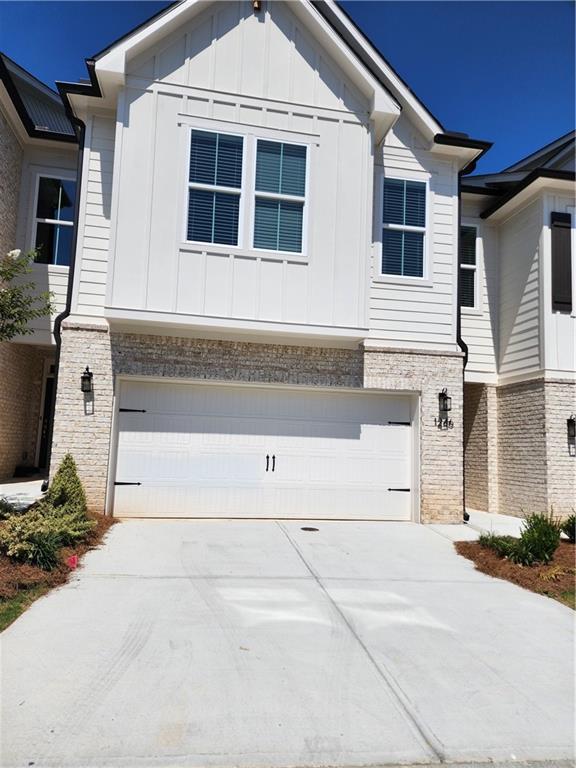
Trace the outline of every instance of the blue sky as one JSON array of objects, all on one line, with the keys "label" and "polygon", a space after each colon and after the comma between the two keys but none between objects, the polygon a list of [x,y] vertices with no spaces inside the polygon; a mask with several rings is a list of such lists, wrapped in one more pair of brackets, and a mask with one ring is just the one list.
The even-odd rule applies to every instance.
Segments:
[{"label": "blue sky", "polygon": [[[462,130],[474,137],[494,141],[495,145],[478,167],[478,171],[488,172],[500,169],[572,129],[575,122],[575,45],[574,41],[575,7],[573,2],[549,1],[476,2],[472,0],[381,2],[348,1],[343,3],[350,15],[447,130]],[[162,2],[75,2],[13,2],[0,0],[0,49],[51,86],[55,80],[76,80],[87,76],[83,61],[166,5]]]}]

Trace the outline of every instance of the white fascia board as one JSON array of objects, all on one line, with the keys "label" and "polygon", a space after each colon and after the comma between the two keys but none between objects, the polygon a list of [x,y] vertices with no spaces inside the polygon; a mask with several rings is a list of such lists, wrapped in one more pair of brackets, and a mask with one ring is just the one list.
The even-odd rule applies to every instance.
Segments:
[{"label": "white fascia board", "polygon": [[527,201],[538,193],[545,191],[570,194],[574,196],[576,192],[576,186],[574,182],[570,180],[556,179],[541,177],[535,180],[493,213],[485,219],[492,222],[500,222],[510,217],[518,208],[522,207]]},{"label": "white fascia board", "polygon": [[391,94],[405,110],[409,118],[423,133],[426,137],[432,139],[436,134],[445,132],[443,128],[423,105],[383,58],[380,53],[361,33],[350,21],[334,0],[326,0],[326,4],[357,42],[369,55],[376,69],[380,71],[389,88]]},{"label": "white fascia board", "polygon": [[462,170],[482,154],[484,150],[480,149],[453,145],[448,145],[432,143],[429,148],[431,154],[448,159],[453,160],[456,164],[458,170]]}]

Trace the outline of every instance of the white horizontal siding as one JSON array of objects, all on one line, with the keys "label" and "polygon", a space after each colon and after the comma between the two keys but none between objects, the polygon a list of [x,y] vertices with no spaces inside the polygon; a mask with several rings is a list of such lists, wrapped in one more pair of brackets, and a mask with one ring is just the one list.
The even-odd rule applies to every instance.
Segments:
[{"label": "white horizontal siding", "polygon": [[83,223],[80,234],[82,240],[78,253],[80,257],[79,277],[75,299],[76,312],[83,315],[103,315],[104,309],[111,228],[112,173],[114,157],[115,120],[95,115],[92,120],[88,151],[84,161],[88,164],[85,188],[83,192]]},{"label": "white horizontal siding", "polygon": [[539,252],[542,227],[542,201],[535,201],[504,222],[500,229],[500,286],[499,315],[500,319],[499,338],[499,375],[513,375],[531,372],[541,368],[540,319],[540,276]]},{"label": "white horizontal siding", "polygon": [[479,300],[478,307],[474,309],[462,308],[461,326],[462,336],[468,347],[468,362],[466,370],[466,376],[473,375],[475,380],[485,378],[492,379],[497,375],[497,349],[499,264],[498,235],[496,230],[481,220],[466,216],[463,210],[462,224],[477,227],[477,279],[479,283]]},{"label": "white horizontal siding", "polygon": [[455,238],[457,215],[457,173],[451,164],[437,161],[424,151],[420,137],[412,131],[405,118],[401,118],[386,139],[382,153],[376,160],[382,169],[376,175],[376,185],[382,184],[382,174],[429,182],[427,240],[428,276],[421,286],[409,280],[403,285],[401,278],[393,278],[394,282],[388,281],[380,275],[381,255],[381,214],[378,188],[375,193],[374,226],[375,244],[369,302],[370,337],[388,342],[392,346],[435,348],[454,348],[456,343],[455,312],[455,293],[456,249]]}]

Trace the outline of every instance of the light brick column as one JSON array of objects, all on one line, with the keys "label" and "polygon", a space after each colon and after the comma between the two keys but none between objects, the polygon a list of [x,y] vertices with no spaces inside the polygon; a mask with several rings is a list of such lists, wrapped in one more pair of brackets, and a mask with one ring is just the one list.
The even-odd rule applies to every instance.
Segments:
[{"label": "light brick column", "polygon": [[22,158],[23,153],[15,134],[0,110],[0,257],[16,247],[16,232],[20,186]]},{"label": "light brick column", "polygon": [[547,381],[544,386],[545,392],[546,422],[546,444],[547,460],[546,464],[547,478],[547,497],[548,509],[558,515],[564,516],[576,512],[576,457],[570,455],[568,448],[567,429],[567,420],[571,414],[576,414],[576,383],[567,381]]},{"label": "light brick column", "polygon": [[[59,367],[50,473],[52,477],[64,455],[69,451],[76,461],[80,477],[84,485],[89,508],[94,511],[102,513],[104,509],[107,479],[113,405],[113,377],[110,344],[110,336],[107,325],[80,326],[65,320],[62,330],[62,343]],[[80,376],[88,364],[93,374],[93,394],[88,396],[81,392]]]},{"label": "light brick column", "polygon": [[485,385],[486,397],[486,439],[487,443],[486,460],[487,482],[487,512],[495,514],[499,513],[499,489],[498,474],[499,470],[498,459],[498,413],[497,388],[493,385]]}]

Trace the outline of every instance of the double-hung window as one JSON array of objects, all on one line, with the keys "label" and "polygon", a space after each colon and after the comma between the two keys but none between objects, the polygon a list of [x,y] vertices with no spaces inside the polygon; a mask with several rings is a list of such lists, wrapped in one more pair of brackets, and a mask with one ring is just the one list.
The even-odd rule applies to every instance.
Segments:
[{"label": "double-hung window", "polygon": [[257,139],[256,153],[254,230],[253,241],[254,248],[295,253],[302,253],[302,241],[306,187],[306,146]]},{"label": "double-hung window", "polygon": [[[275,252],[302,254],[304,250],[308,150],[306,145],[262,139],[251,135],[243,136],[191,129],[186,236],[187,241]],[[247,173],[245,168],[251,168],[254,173]]]},{"label": "double-hung window", "polygon": [[34,247],[37,252],[35,261],[39,263],[69,266],[71,261],[73,228],[74,224],[74,213],[76,190],[76,182],[72,180],[43,176],[38,176],[38,182],[34,226]]},{"label": "double-hung window", "polygon": [[382,274],[387,275],[422,278],[424,274],[424,263],[426,228],[426,183],[417,181],[385,178],[383,186],[382,235],[382,261],[381,266]]},{"label": "double-hung window", "polygon": [[191,130],[187,239],[201,242],[237,246],[239,241],[239,229],[242,186],[243,151],[244,140],[241,136],[197,130]]},{"label": "double-hung window", "polygon": [[477,232],[476,227],[470,226],[462,226],[460,232],[460,303],[462,307],[469,308],[476,308],[478,305],[478,287],[477,242]]}]

